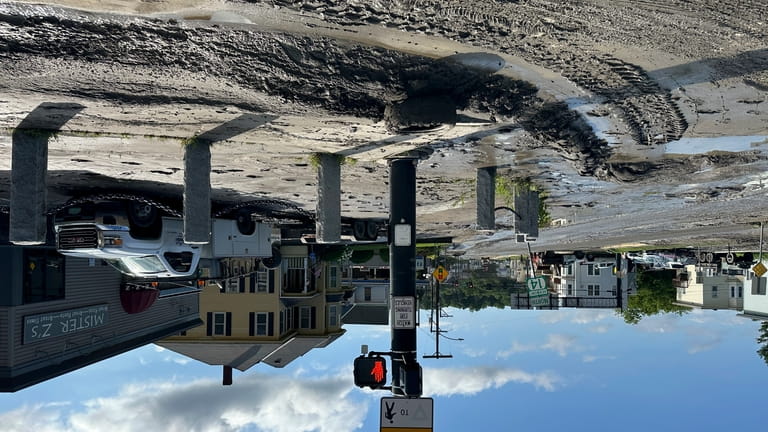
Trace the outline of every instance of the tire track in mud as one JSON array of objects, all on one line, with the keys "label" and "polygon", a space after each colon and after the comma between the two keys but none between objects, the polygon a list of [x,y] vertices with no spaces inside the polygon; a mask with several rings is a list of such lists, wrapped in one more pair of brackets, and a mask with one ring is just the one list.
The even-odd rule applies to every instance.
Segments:
[{"label": "tire track in mud", "polygon": [[[638,143],[649,145],[669,142],[681,138],[688,125],[682,113],[668,92],[660,88],[643,69],[608,54],[593,52],[580,46],[578,32],[587,27],[586,20],[570,18],[579,16],[575,6],[537,2],[476,3],[470,6],[462,2],[442,1],[363,2],[352,0],[343,2],[317,1],[301,2],[300,10],[320,14],[325,19],[343,25],[357,25],[370,23],[373,16],[384,25],[408,31],[444,36],[519,56],[537,65],[557,71],[577,84],[613,104],[630,129],[632,136]],[[611,154],[606,143],[597,139],[581,118],[563,105],[542,108],[550,116],[556,115],[559,121],[547,122],[548,118],[530,112],[521,116],[520,121],[532,134],[557,150],[571,161],[580,174],[606,178],[614,177],[613,170],[606,162]],[[290,8],[298,3],[278,0],[276,4]]]},{"label": "tire track in mud", "polygon": [[[386,105],[394,100],[429,98],[437,95],[449,98],[456,108],[490,113],[494,116],[517,117],[536,136],[559,147],[572,159],[581,174],[604,176],[603,162],[609,153],[607,143],[597,139],[589,126],[564,104],[547,104],[536,96],[537,88],[527,83],[496,75],[488,75],[453,62],[441,62],[384,49],[338,43],[330,39],[201,27],[183,27],[173,22],[149,19],[100,16],[95,22],[92,15],[62,10],[55,15],[36,15],[20,7],[14,15],[0,6],[0,67],[10,77],[23,75],[13,65],[28,65],[36,59],[48,60],[43,66],[54,66],[49,75],[59,77],[53,81],[17,80],[22,90],[140,104],[144,103],[184,101],[213,106],[218,102],[210,93],[207,98],[187,96],[195,86],[195,76],[208,75],[232,81],[245,88],[293,103],[289,109],[318,107],[331,113],[381,119]],[[184,89],[173,87],[174,80],[165,81],[160,86],[155,80],[158,69],[163,73],[180,75],[173,79],[186,81]],[[82,76],[89,64],[93,65],[91,76]],[[152,71],[142,80],[143,72]],[[76,69],[67,66],[77,63]]]},{"label": "tire track in mud", "polygon": [[[669,142],[680,138],[689,125],[669,93],[653,81],[642,68],[607,54],[597,53],[579,45],[577,33],[585,28],[584,20],[570,18],[578,15],[575,6],[534,2],[476,3],[470,6],[463,2],[449,1],[373,2],[316,0],[312,2],[302,2],[300,9],[322,14],[324,18],[345,25],[364,25],[366,20],[355,20],[359,16],[377,16],[385,21],[387,26],[397,27],[407,31],[418,31],[461,39],[478,46],[496,49],[521,57],[535,64],[558,72],[582,87],[614,104],[632,131],[633,138],[641,144],[650,145]],[[275,1],[282,6],[291,7],[297,2]],[[545,10],[548,16],[536,16]],[[557,8],[554,12],[546,7]],[[539,36],[531,40],[531,35]]]}]

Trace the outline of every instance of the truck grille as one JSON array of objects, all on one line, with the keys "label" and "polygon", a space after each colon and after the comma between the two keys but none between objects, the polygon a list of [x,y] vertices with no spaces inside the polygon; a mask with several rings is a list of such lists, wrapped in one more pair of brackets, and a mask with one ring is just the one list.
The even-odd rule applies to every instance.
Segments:
[{"label": "truck grille", "polygon": [[77,228],[62,229],[58,234],[58,249],[71,249],[94,248],[98,247],[98,240],[97,229],[93,227],[81,227]]}]

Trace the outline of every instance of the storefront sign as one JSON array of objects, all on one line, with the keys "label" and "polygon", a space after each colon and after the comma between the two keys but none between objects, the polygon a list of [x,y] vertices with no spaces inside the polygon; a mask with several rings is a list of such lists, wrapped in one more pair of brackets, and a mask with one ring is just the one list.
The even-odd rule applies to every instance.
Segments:
[{"label": "storefront sign", "polygon": [[27,316],[24,317],[24,334],[23,343],[29,343],[47,339],[51,337],[64,335],[104,325],[107,323],[108,315],[108,305],[104,304],[75,309],[47,313]]}]

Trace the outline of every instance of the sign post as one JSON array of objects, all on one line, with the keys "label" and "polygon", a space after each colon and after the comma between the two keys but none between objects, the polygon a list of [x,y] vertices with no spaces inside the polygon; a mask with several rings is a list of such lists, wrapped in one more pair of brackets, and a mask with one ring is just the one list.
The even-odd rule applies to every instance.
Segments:
[{"label": "sign post", "polygon": [[546,286],[546,279],[543,275],[537,277],[527,278],[526,282],[528,290],[529,302],[529,306],[536,306],[538,307],[550,305],[549,293]]},{"label": "sign post", "polygon": [[433,432],[433,398],[405,398],[385,397],[381,399],[380,416],[380,432]]}]

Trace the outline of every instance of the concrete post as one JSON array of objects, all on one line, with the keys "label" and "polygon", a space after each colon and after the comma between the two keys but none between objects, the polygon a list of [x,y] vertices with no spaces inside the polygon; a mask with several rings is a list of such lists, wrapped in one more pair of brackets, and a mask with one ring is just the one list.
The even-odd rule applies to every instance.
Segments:
[{"label": "concrete post", "polygon": [[318,243],[332,243],[339,242],[341,238],[341,208],[340,161],[337,155],[324,153],[319,155],[317,197],[316,216],[316,238]]},{"label": "concrete post", "polygon": [[517,190],[515,194],[514,206],[516,212],[515,219],[515,229],[517,233],[525,233],[530,238],[534,239],[538,238],[539,203],[540,203],[539,192],[528,190]]},{"label": "concrete post", "polygon": [[77,114],[84,107],[76,104],[58,103],[43,103],[26,116],[12,134],[12,148],[9,229],[9,242],[18,245],[36,245],[45,243],[47,231],[47,168],[48,142],[64,124]]},{"label": "concrete post", "polygon": [[184,214],[184,242],[188,244],[206,244],[210,242],[211,232],[211,188],[210,184],[211,162],[210,141],[199,138],[185,145],[184,166],[184,194],[183,198]]},{"label": "concrete post", "polygon": [[[412,301],[413,315],[405,319],[412,320],[413,326],[403,326],[399,318],[400,310],[396,308],[390,323],[392,337],[391,341],[393,382],[393,394],[416,397],[421,395],[421,368],[416,360],[417,341],[415,323],[416,318],[415,307],[416,292],[415,288],[416,222],[416,159],[405,158],[390,160],[390,233],[389,237],[391,298],[390,307],[395,308],[397,302]],[[402,309],[409,310],[408,306]]]},{"label": "concrete post", "polygon": [[496,167],[477,168],[476,196],[477,194],[477,228],[484,230],[495,230],[495,191]]}]

